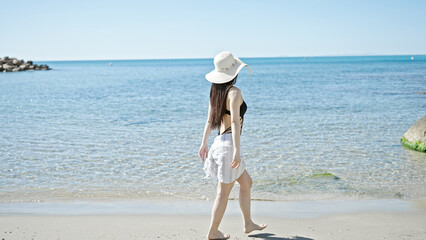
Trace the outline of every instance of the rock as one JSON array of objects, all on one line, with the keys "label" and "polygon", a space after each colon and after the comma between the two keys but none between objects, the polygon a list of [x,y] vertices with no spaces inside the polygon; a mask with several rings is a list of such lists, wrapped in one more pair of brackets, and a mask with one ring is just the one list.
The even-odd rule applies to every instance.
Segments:
[{"label": "rock", "polygon": [[13,68],[12,67],[12,66],[7,64],[3,64],[3,69],[6,70]]},{"label": "rock", "polygon": [[403,136],[401,139],[401,143],[405,146],[417,151],[426,152],[426,115],[425,115],[414,123],[407,131]]},{"label": "rock", "polygon": [[341,179],[337,176],[331,173],[327,173],[327,172],[325,173],[319,173],[310,175],[311,178],[328,178],[336,180],[340,180]]},{"label": "rock", "polygon": [[11,72],[22,71],[43,70],[51,70],[48,65],[44,64],[40,65],[34,64],[33,61],[29,60],[26,63],[24,60],[15,58],[10,58],[7,56],[3,57],[5,58],[0,58],[0,72]]}]

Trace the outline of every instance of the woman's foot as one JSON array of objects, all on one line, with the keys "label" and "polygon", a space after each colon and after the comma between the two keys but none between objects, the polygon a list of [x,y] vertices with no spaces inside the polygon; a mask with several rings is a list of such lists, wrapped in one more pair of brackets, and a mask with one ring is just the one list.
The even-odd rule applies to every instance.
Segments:
[{"label": "woman's foot", "polygon": [[258,225],[252,222],[248,224],[247,224],[244,229],[244,232],[247,234],[255,230],[263,230],[267,226],[266,224],[262,224]]},{"label": "woman's foot", "polygon": [[222,232],[218,231],[214,232],[216,233],[209,233],[208,235],[208,239],[211,240],[216,240],[229,239],[230,237],[230,235],[228,234],[223,234]]}]

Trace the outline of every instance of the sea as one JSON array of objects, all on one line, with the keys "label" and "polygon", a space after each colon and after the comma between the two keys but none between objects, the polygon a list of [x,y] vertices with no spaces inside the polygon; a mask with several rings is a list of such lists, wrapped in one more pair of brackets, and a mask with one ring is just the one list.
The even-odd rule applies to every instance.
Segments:
[{"label": "sea", "polygon": [[[54,70],[7,73],[0,73],[0,203],[101,201],[106,202],[134,200],[213,200],[216,195],[216,182],[204,178],[203,162],[197,157],[206,119],[211,84],[205,79],[204,75],[214,69],[213,59],[165,59],[159,60],[40,61],[35,63],[48,65]],[[308,201],[334,199],[394,199],[417,200],[426,198],[426,153],[418,152],[403,147],[399,140],[414,122],[426,114],[426,78],[426,55],[410,56],[289,57],[269,58],[240,58],[252,68],[252,74],[245,68],[239,73],[237,84],[248,107],[241,136],[242,154],[248,172],[253,179],[252,198],[256,201]],[[238,199],[238,183],[231,192],[231,199]],[[209,137],[209,146],[217,134],[215,129]]]}]

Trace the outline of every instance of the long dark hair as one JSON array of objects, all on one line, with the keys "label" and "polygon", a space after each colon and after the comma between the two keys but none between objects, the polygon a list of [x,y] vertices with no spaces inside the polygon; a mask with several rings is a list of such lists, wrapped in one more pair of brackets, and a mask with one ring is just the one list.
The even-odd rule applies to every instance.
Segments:
[{"label": "long dark hair", "polygon": [[210,101],[211,107],[210,118],[212,130],[220,127],[222,121],[226,111],[226,103],[227,97],[229,90],[236,82],[238,75],[235,78],[227,83],[219,84],[212,83],[210,94]]}]

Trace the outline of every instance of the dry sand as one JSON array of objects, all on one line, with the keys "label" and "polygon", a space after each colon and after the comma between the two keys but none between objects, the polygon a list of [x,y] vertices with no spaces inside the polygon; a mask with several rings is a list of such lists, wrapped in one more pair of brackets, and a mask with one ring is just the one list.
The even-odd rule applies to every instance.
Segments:
[{"label": "dry sand", "polygon": [[[88,239],[205,239],[210,217],[206,215],[160,215],[99,215],[57,216],[0,216],[0,239],[8,240],[15,239],[41,239],[45,240]],[[311,218],[292,218],[258,217],[253,220],[262,223],[268,223],[268,228],[261,232],[254,232],[248,235],[242,232],[242,218],[236,215],[225,216],[221,226],[222,230],[231,234],[231,239],[296,239],[300,240],[321,239],[426,239],[426,215],[424,210],[418,209],[418,211],[400,212],[368,212],[336,214]]]}]

